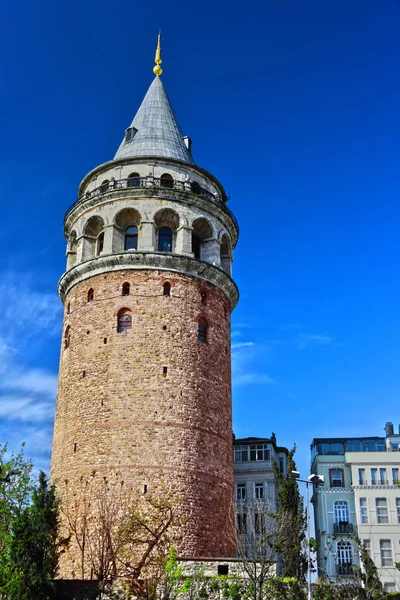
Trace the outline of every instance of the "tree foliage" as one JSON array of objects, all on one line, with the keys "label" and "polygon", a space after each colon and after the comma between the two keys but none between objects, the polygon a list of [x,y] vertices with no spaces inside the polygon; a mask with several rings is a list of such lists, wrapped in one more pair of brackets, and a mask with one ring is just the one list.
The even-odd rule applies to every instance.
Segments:
[{"label": "tree foliage", "polygon": [[275,515],[276,521],[276,526],[275,549],[280,555],[282,560],[282,568],[281,572],[283,577],[295,577],[297,580],[302,581],[307,570],[307,560],[304,548],[306,521],[305,522],[303,500],[298,488],[297,481],[291,476],[291,472],[296,470],[296,465],[294,459],[296,448],[295,446],[288,454],[288,463],[287,474],[283,475],[275,462],[273,464],[274,472],[278,485],[278,508]]}]

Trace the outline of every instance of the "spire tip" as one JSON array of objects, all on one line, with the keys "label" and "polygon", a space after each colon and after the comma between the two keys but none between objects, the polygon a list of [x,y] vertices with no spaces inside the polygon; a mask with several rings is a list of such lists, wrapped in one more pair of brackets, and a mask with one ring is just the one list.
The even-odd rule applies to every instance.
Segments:
[{"label": "spire tip", "polygon": [[155,61],[156,65],[153,69],[154,74],[158,77],[162,74],[163,70],[160,65],[162,61],[161,58],[161,29],[158,35],[158,37],[157,50],[156,48]]}]

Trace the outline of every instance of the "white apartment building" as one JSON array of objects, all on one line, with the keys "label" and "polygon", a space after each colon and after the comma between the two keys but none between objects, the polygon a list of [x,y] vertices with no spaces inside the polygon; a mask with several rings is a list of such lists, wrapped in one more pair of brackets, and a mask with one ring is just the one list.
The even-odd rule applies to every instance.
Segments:
[{"label": "white apartment building", "polygon": [[379,575],[386,591],[400,591],[400,571],[395,567],[400,561],[400,427],[398,433],[394,433],[393,423],[388,422],[385,427],[385,437],[331,438],[315,438],[311,445],[312,458],[311,472],[325,477],[325,485],[314,489],[313,499],[316,537],[318,544],[318,575],[332,581],[345,581],[354,575],[353,566],[359,566],[358,546],[354,539],[354,534],[358,535],[378,569]]}]

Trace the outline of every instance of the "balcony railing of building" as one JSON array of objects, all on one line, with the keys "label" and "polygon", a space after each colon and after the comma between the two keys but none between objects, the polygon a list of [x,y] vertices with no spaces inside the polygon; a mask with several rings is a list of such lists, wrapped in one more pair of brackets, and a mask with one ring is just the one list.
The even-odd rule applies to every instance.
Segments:
[{"label": "balcony railing of building", "polygon": [[226,203],[218,194],[214,194],[203,188],[197,182],[184,181],[184,182],[173,179],[167,179],[156,177],[150,175],[143,177],[132,177],[127,179],[111,180],[103,183],[98,187],[83,195],[73,204],[67,209],[64,221],[73,208],[79,204],[98,196],[118,190],[125,189],[144,189],[149,190],[154,189],[175,190],[203,197],[222,208],[230,217],[234,223],[237,229],[239,229],[238,223],[231,210],[227,207]]},{"label": "balcony railing of building", "polygon": [[342,534],[353,533],[353,524],[348,522],[340,522],[338,523],[334,523],[333,530],[334,528],[334,534]]},{"label": "balcony railing of building", "polygon": [[354,576],[354,571],[353,564],[350,562],[344,562],[340,564],[336,564],[336,573],[337,575],[346,576]]}]

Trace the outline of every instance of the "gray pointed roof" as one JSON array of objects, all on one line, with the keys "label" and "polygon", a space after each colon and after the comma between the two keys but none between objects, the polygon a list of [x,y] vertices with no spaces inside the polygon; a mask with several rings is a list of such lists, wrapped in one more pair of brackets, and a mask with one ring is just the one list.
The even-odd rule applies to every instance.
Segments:
[{"label": "gray pointed roof", "polygon": [[137,131],[132,140],[128,142],[123,140],[114,158],[115,159],[143,156],[165,157],[177,159],[194,164],[193,159],[183,140],[182,132],[177,121],[160,77],[156,77],[150,86],[144,99],[130,127],[134,127]]}]

